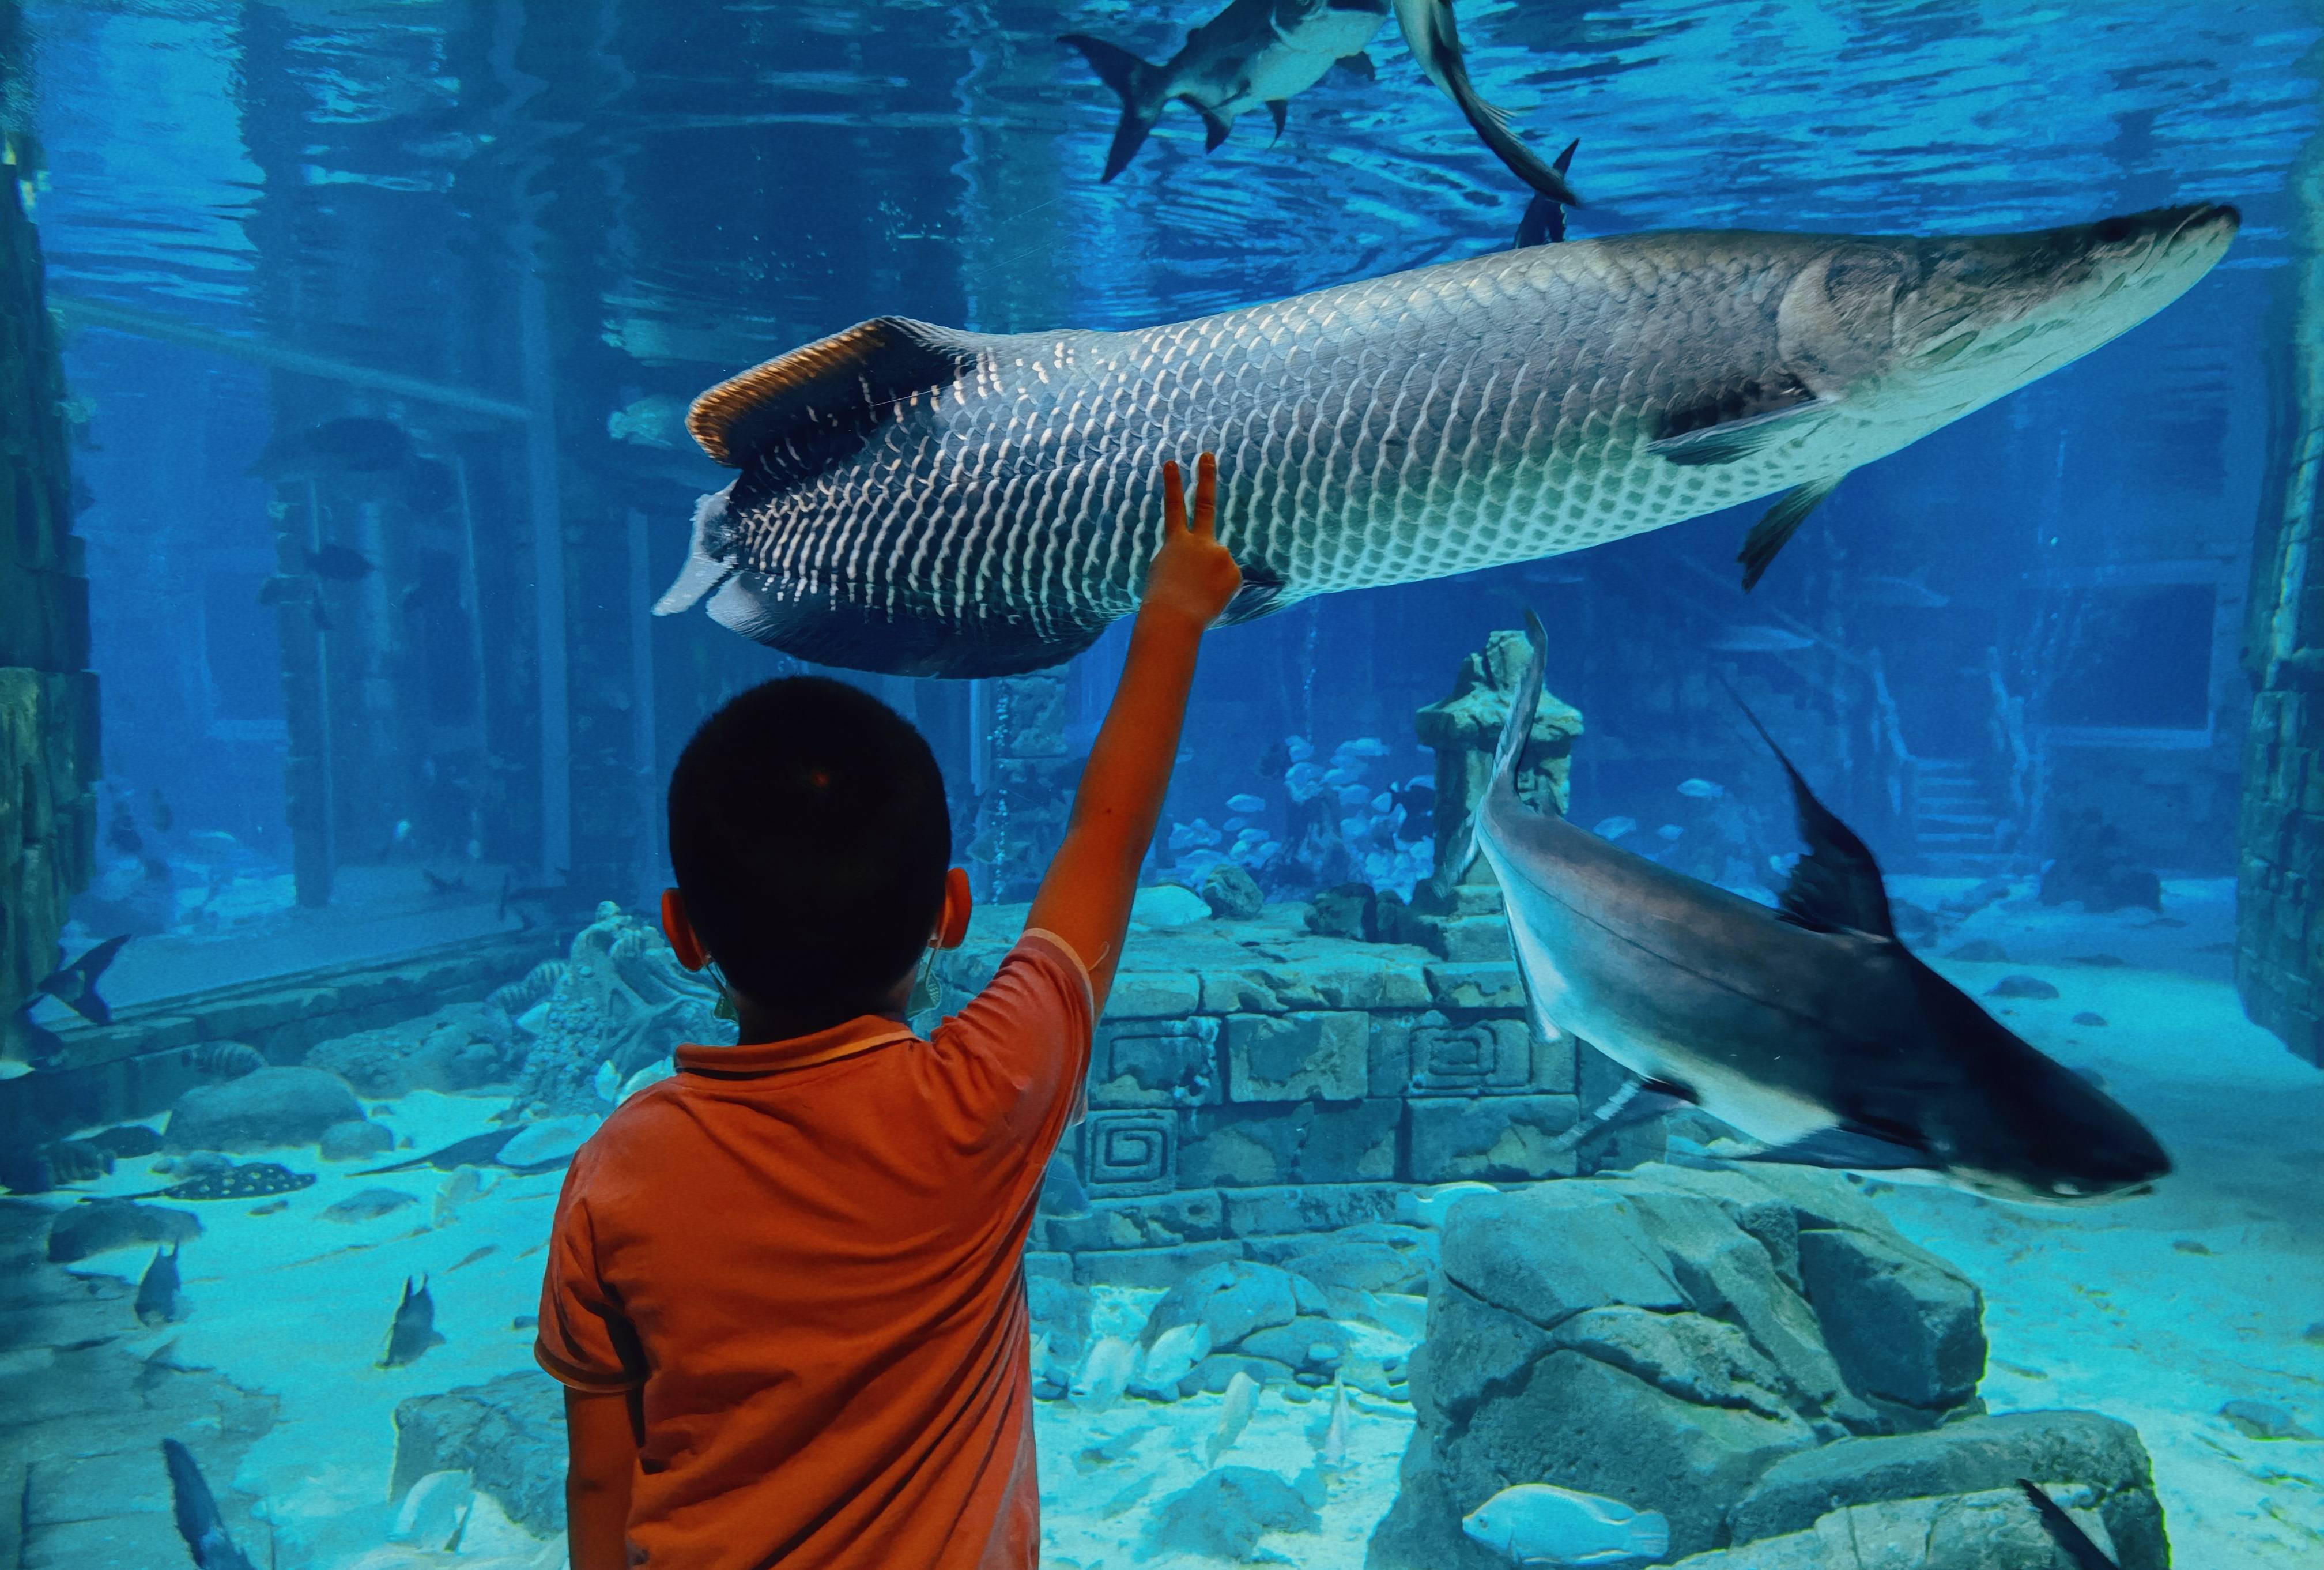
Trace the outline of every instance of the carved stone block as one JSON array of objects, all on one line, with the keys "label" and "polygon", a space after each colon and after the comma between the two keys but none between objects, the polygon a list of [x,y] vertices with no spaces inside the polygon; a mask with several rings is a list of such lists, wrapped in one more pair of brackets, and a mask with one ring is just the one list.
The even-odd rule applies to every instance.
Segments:
[{"label": "carved stone block", "polygon": [[1145,1110],[1098,1110],[1089,1113],[1084,1122],[1082,1167],[1084,1186],[1093,1197],[1168,1192],[1176,1187],[1177,1166],[1176,1113]]},{"label": "carved stone block", "polygon": [[1230,1099],[1239,1102],[1274,1102],[1314,1099],[1343,1101],[1361,1099],[1368,1088],[1367,1045],[1370,1019],[1364,1011],[1303,1011],[1279,1015],[1237,1015],[1228,1019],[1226,1032],[1230,1070]]}]

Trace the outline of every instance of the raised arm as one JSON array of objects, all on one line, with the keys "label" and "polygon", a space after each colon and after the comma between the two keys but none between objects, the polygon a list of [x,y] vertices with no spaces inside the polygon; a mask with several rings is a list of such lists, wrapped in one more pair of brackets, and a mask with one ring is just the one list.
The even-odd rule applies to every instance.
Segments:
[{"label": "raised arm", "polygon": [[1164,466],[1165,504],[1161,544],[1149,570],[1121,679],[1084,769],[1065,836],[1033,902],[1027,925],[1053,932],[1073,947],[1090,970],[1096,1009],[1102,1012],[1120,956],[1139,867],[1156,826],[1176,755],[1199,642],[1240,586],[1240,572],[1215,535],[1216,457],[1201,455],[1192,518],[1187,517],[1182,474],[1175,461]]}]

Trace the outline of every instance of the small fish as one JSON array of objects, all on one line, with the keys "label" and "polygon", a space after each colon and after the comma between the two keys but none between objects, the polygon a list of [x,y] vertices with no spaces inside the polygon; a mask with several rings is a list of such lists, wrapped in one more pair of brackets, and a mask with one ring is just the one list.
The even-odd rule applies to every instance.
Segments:
[{"label": "small fish", "polygon": [[1668,1525],[1658,1512],[1638,1512],[1618,1501],[1543,1482],[1527,1482],[1501,1490],[1461,1521],[1463,1535],[1523,1566],[1597,1565],[1659,1559],[1668,1551]]},{"label": "small fish", "polygon": [[1732,628],[1708,645],[1713,651],[1731,652],[1789,652],[1816,646],[1817,639],[1793,631],[1771,625],[1748,625]]},{"label": "small fish", "polygon": [[[1515,247],[1520,249],[1541,245],[1563,242],[1566,237],[1565,206],[1552,196],[1537,190],[1532,194],[1517,231]],[[1562,178],[1567,174],[1579,143],[1576,138],[1558,156],[1550,167]]]},{"label": "small fish", "polygon": [[106,939],[88,950],[69,964],[51,973],[35,984],[35,990],[61,1002],[88,1021],[100,1026],[111,1023],[111,1010],[97,990],[101,976],[129,939],[127,933]]},{"label": "small fish", "polygon": [[202,1224],[191,1212],[134,1204],[122,1199],[93,1198],[58,1212],[50,1224],[46,1252],[50,1263],[68,1264],[119,1248],[181,1242],[202,1233]]},{"label": "small fish", "polygon": [[415,1196],[406,1192],[381,1187],[371,1187],[334,1203],[318,1213],[320,1219],[344,1224],[375,1218],[419,1202]]},{"label": "small fish", "polygon": [[2017,1480],[2018,1485],[2034,1509],[2053,1542],[2078,1570],[2122,1570],[2116,1561],[2100,1549],[2079,1524],[2034,1482],[2022,1478]]},{"label": "small fish", "polygon": [[254,1216],[263,1216],[285,1213],[289,1207],[287,1200],[278,1198],[253,1207],[246,1214]]},{"label": "small fish", "polygon": [[1314,1442],[1317,1466],[1326,1469],[1340,1469],[1347,1464],[1351,1414],[1344,1383],[1335,1377],[1333,1383],[1333,1399],[1330,1413]]},{"label": "small fish", "polygon": [[488,1243],[473,1250],[442,1273],[450,1273],[484,1259],[496,1251],[496,1245]]},{"label": "small fish", "polygon": [[467,1203],[485,1192],[478,1168],[464,1165],[450,1175],[442,1185],[433,1205],[431,1224],[436,1227],[442,1227],[450,1224]]},{"label": "small fish", "polygon": [[248,1043],[232,1041],[208,1042],[193,1049],[190,1055],[191,1065],[203,1076],[222,1080],[237,1078],[267,1067],[267,1059]]},{"label": "small fish", "polygon": [[1156,1473],[1149,1472],[1140,1474],[1105,1501],[1099,1510],[1100,1519],[1111,1519],[1124,1514],[1140,1501],[1152,1488]]},{"label": "small fish", "polygon": [[1260,1386],[1245,1371],[1238,1370],[1231,1377],[1225,1390],[1217,1425],[1205,1442],[1206,1464],[1215,1466],[1219,1458],[1235,1444],[1248,1425],[1256,1408]]},{"label": "small fish", "polygon": [[1591,832],[1600,837],[1610,841],[1617,841],[1637,829],[1638,822],[1635,817],[1617,815],[1601,820],[1592,827]]},{"label": "small fish", "polygon": [[402,1297],[393,1315],[385,1353],[377,1366],[383,1369],[405,1366],[414,1362],[430,1347],[442,1344],[445,1338],[433,1328],[434,1309],[425,1274],[416,1279],[407,1278]]},{"label": "small fish", "polygon": [[1886,575],[1871,575],[1860,580],[1849,596],[1858,604],[1877,606],[1928,609],[1941,608],[1950,604],[1950,596],[1929,588],[1917,578]]},{"label": "small fish", "polygon": [[1333,759],[1352,758],[1376,759],[1388,755],[1388,750],[1385,743],[1377,737],[1364,736],[1342,743],[1334,749]]},{"label": "small fish", "polygon": [[1210,1353],[1212,1337],[1208,1325],[1199,1322],[1177,1325],[1163,1332],[1147,1350],[1135,1385],[1139,1390],[1160,1392],[1168,1399],[1176,1397],[1180,1381]]},{"label": "small fish", "polygon": [[391,834],[391,845],[397,846],[406,845],[410,841],[413,832],[413,826],[409,818],[398,819],[392,827]]},{"label": "small fish", "polygon": [[267,1196],[298,1191],[311,1187],[317,1180],[312,1173],[295,1173],[274,1162],[253,1162],[203,1174],[165,1188],[124,1196],[129,1199],[166,1198],[199,1201],[244,1199]]},{"label": "small fish", "polygon": [[1133,1427],[1102,1442],[1083,1448],[1074,1456],[1075,1469],[1084,1474],[1109,1466],[1130,1455],[1146,1432],[1143,1428]]},{"label": "small fish", "polygon": [[1691,778],[1679,784],[1676,788],[1679,794],[1695,799],[1716,799],[1726,795],[1724,788],[1714,782],[1698,778]]},{"label": "small fish", "polygon": [[1137,1352],[1133,1344],[1120,1337],[1105,1336],[1093,1344],[1070,1389],[1076,1408],[1093,1411],[1105,1409],[1120,1397],[1136,1366]]},{"label": "small fish", "polygon": [[1263,799],[1250,793],[1240,793],[1230,798],[1226,804],[1232,812],[1245,815],[1255,814],[1264,810],[1267,805]]},{"label": "small fish", "polygon": [[178,1259],[180,1245],[173,1245],[165,1252],[157,1247],[154,1258],[142,1276],[134,1301],[134,1313],[140,1323],[149,1325],[171,1322],[180,1317],[178,1298],[180,1280]]},{"label": "small fish", "polygon": [[208,1483],[187,1447],[175,1439],[163,1439],[161,1446],[171,1483],[175,1523],[198,1570],[254,1570],[250,1562],[228,1535]]},{"label": "small fish", "polygon": [[307,569],[315,577],[334,581],[349,582],[360,580],[374,571],[374,563],[363,553],[349,547],[337,544],[327,544],[305,551]]},{"label": "small fish", "polygon": [[[600,1101],[613,1102],[617,1100],[622,1077],[612,1059],[602,1062],[593,1079],[593,1090]],[[908,1017],[918,1011],[907,1009]]]},{"label": "small fish", "polygon": [[110,1151],[90,1141],[69,1140],[53,1142],[42,1149],[40,1158],[46,1165],[51,1184],[67,1184],[85,1182],[111,1174],[115,1159]]}]

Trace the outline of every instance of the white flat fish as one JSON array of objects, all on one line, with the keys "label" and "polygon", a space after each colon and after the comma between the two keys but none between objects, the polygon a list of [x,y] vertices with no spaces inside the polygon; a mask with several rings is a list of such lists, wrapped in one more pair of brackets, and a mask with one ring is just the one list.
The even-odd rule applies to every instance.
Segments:
[{"label": "white flat fish", "polygon": [[1529,1482],[1502,1490],[1462,1520],[1463,1535],[1522,1566],[1613,1565],[1659,1559],[1668,1551],[1668,1523],[1658,1512],[1636,1510],[1618,1501],[1542,1482]]},{"label": "white flat fish", "polygon": [[1070,1388],[1074,1406],[1092,1411],[1105,1409],[1120,1399],[1138,1363],[1135,1344],[1120,1337],[1109,1336],[1099,1339],[1092,1347]]},{"label": "white flat fish", "polygon": [[1175,1399],[1179,1383],[1210,1352],[1212,1337],[1208,1325],[1198,1322],[1173,1326],[1160,1334],[1147,1351],[1133,1387],[1143,1392],[1152,1392]]},{"label": "white flat fish", "polygon": [[1239,1438],[1255,1412],[1259,1386],[1247,1372],[1237,1371],[1230,1381],[1225,1391],[1217,1427],[1206,1442],[1206,1460],[1213,1465]]}]

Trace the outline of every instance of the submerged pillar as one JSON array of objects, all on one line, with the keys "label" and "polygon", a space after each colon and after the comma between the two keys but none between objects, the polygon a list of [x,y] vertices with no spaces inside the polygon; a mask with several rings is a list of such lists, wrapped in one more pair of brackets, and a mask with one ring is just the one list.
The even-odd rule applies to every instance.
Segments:
[{"label": "submerged pillar", "polygon": [[2292,172],[2294,264],[2291,270],[2292,374],[2255,543],[2246,660],[2256,688],[2248,735],[2238,842],[2237,989],[2249,1018],[2279,1036],[2298,1056],[2324,1066],[2324,539],[2319,539],[2319,487],[2324,482],[2324,134],[2311,138]]},{"label": "submerged pillar", "polygon": [[60,365],[44,293],[42,255],[25,201],[39,163],[30,127],[8,119],[8,106],[30,97],[18,88],[26,60],[16,0],[0,0],[0,1052],[23,1062],[40,1056],[35,1043],[6,1039],[30,1030],[20,1011],[59,960],[57,946],[70,896],[86,885],[93,871],[97,808],[92,785],[99,769],[97,680],[88,670],[88,590],[80,540],[74,537]]}]

